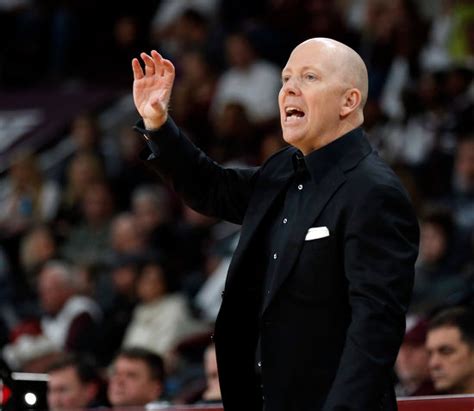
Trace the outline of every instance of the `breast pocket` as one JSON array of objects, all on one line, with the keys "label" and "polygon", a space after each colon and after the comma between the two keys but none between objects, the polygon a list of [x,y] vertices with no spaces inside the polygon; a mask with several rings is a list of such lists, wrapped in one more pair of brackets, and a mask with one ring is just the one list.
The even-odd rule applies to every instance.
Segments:
[{"label": "breast pocket", "polygon": [[333,294],[329,291],[333,288],[334,272],[337,268],[334,260],[338,258],[335,247],[335,240],[331,235],[317,238],[312,238],[303,242],[300,254],[298,260],[288,278],[286,290],[292,297],[307,303],[325,301]]}]

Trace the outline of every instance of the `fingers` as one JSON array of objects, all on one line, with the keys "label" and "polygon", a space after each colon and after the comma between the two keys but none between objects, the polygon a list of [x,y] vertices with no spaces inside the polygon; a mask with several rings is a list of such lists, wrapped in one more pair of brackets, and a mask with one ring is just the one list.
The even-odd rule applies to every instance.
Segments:
[{"label": "fingers", "polygon": [[156,50],[152,50],[151,55],[154,61],[156,66],[161,68],[157,70],[157,74],[163,76],[167,73],[174,74],[174,67],[170,60],[164,59]]},{"label": "fingers", "polygon": [[143,78],[144,76],[144,74],[140,64],[137,58],[134,58],[132,61],[132,67],[134,78],[135,80],[139,80]]},{"label": "fingers", "polygon": [[144,72],[139,62],[136,58],[132,60],[132,67],[135,79],[140,79],[146,76],[152,76],[156,74],[160,76],[164,76],[168,74],[174,75],[175,70],[173,65],[170,60],[164,59],[155,49],[150,52],[151,56],[145,53],[141,53],[140,56],[144,64]]},{"label": "fingers", "polygon": [[141,53],[140,55],[142,59],[145,64],[145,75],[151,75],[155,74],[155,69],[156,69],[154,60],[147,54],[145,53]]}]

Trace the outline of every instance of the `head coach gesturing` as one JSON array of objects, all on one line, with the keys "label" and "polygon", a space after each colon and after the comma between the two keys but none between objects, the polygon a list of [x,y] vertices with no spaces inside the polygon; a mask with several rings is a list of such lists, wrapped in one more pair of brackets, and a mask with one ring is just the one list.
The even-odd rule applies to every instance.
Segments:
[{"label": "head coach gesturing", "polygon": [[366,67],[358,54],[346,45],[327,38],[314,38],[301,43],[293,50],[283,71],[279,103],[283,137],[290,146],[276,153],[260,167],[247,169],[225,168],[212,161],[183,135],[168,115],[167,110],[174,78],[174,66],[155,51],[141,54],[144,69],[137,59],[133,60],[135,104],[142,119],[136,127],[148,140],[148,164],[183,197],[187,204],[202,213],[215,216],[242,225],[240,241],[229,269],[220,312],[215,325],[215,340],[223,402],[226,411],[259,410],[273,411],[340,410],[395,410],[396,404],[390,375],[404,332],[406,311],[411,293],[414,267],[418,246],[418,224],[407,194],[397,177],[370,146],[361,127],[368,86]]}]

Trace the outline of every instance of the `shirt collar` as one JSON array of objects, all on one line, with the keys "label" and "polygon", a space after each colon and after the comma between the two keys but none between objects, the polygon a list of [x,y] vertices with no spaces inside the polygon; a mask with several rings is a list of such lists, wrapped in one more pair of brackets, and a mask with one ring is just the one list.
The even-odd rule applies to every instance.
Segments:
[{"label": "shirt collar", "polygon": [[343,169],[347,170],[356,164],[366,155],[372,150],[367,140],[361,127],[352,130],[328,144],[304,156],[302,152],[298,149],[293,155],[293,167],[295,172],[300,172],[306,169],[310,174],[312,179],[317,182],[335,165],[339,164]]}]

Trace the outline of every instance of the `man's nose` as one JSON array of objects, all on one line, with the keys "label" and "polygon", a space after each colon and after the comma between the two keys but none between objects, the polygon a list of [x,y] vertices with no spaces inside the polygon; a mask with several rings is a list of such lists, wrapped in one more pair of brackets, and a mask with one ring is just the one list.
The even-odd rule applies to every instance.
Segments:
[{"label": "man's nose", "polygon": [[439,357],[435,354],[431,354],[429,358],[428,365],[430,370],[434,369],[438,369],[440,365]]},{"label": "man's nose", "polygon": [[286,94],[291,95],[298,95],[300,92],[299,82],[296,77],[292,77],[288,79],[287,79],[283,85],[282,87],[282,91]]}]

